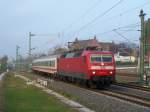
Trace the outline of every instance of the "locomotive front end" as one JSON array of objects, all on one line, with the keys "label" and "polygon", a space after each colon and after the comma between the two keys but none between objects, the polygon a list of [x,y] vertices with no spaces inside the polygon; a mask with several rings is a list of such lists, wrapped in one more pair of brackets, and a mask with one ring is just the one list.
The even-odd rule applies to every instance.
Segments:
[{"label": "locomotive front end", "polygon": [[109,83],[107,82],[111,82],[115,80],[115,63],[113,54],[109,52],[105,53],[104,52],[102,53],[98,52],[100,53],[93,53],[89,55],[89,68],[88,66],[89,74],[90,78],[94,81],[99,81]]}]

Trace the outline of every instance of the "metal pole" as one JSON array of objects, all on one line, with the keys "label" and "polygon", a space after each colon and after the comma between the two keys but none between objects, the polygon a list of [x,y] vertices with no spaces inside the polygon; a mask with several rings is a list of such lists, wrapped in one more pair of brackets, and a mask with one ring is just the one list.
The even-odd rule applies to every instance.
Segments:
[{"label": "metal pole", "polygon": [[34,33],[33,35],[30,31],[29,33],[29,66],[28,64],[29,68],[29,72],[31,70],[32,58],[32,50],[34,50],[30,47],[32,47],[31,44],[31,37],[36,35]]},{"label": "metal pole", "polygon": [[16,70],[18,73],[19,64],[18,60],[19,52],[19,48],[20,48],[17,44],[16,49]]},{"label": "metal pole", "polygon": [[18,65],[18,71],[21,72],[22,66],[21,59],[21,55],[19,53],[18,58],[18,63],[19,67]]},{"label": "metal pole", "polygon": [[17,72],[17,65],[18,61],[17,63],[18,59],[18,54],[17,45],[16,48],[16,57],[15,68]]},{"label": "metal pole", "polygon": [[31,32],[29,32],[29,57],[31,57]]},{"label": "metal pole", "polygon": [[31,32],[29,32],[29,59],[28,68],[30,72],[31,66]]},{"label": "metal pole", "polygon": [[150,66],[150,55],[149,57],[149,68]]},{"label": "metal pole", "polygon": [[140,70],[139,76],[140,74],[140,82],[143,83],[144,83],[144,61],[145,47],[145,35],[144,28],[145,30],[144,23],[144,17],[145,15],[142,9],[140,12],[139,18],[140,16],[141,20],[141,32],[140,45],[140,66],[139,70],[140,68],[139,72]]}]

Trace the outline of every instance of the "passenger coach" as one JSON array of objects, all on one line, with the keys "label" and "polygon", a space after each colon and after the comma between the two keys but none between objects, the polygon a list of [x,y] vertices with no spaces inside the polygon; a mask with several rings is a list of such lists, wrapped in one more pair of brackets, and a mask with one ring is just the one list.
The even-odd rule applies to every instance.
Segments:
[{"label": "passenger coach", "polygon": [[52,55],[54,56],[44,57],[39,59],[35,59],[32,63],[32,69],[33,71],[37,71],[46,73],[55,74],[57,73],[57,65],[58,61],[57,63],[59,57],[61,56],[59,55]]}]

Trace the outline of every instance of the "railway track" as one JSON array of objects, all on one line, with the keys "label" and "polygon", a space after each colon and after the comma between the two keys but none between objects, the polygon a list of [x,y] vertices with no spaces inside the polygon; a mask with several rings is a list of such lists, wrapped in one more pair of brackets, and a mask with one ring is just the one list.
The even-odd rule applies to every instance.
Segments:
[{"label": "railway track", "polygon": [[[103,90],[102,88],[102,90],[92,89],[82,86],[78,85],[71,84],[71,85],[81,87],[79,88],[85,89],[90,91],[95,92],[99,94],[99,93],[105,95],[115,98],[117,98],[121,100],[127,101],[131,103],[133,103],[147,107],[150,107],[150,98],[137,95],[129,94],[131,93],[125,93],[124,91],[109,89],[107,88]],[[150,93],[149,94],[150,96]]]},{"label": "railway track", "polygon": [[124,93],[117,91],[108,90],[106,91],[96,91],[102,94],[110,96],[121,99],[122,100],[128,101],[132,103],[138,104],[143,106],[150,107],[150,100],[146,98],[138,96],[125,93]]},{"label": "railway track", "polygon": [[[108,89],[108,88],[100,90],[96,89],[93,89],[78,85],[75,85],[71,83],[72,86],[76,86],[82,89],[85,89],[89,91],[94,92],[99,95],[101,94],[106,95],[110,97],[117,98],[124,101],[129,101],[127,102],[133,103],[147,107],[150,107],[150,96],[149,99],[148,97],[138,96],[140,95],[135,95],[128,93],[124,93],[126,92],[118,90]],[[150,93],[148,94],[150,95]]]},{"label": "railway track", "polygon": [[146,87],[139,86],[135,84],[130,84],[120,83],[116,83],[113,85],[122,86],[120,87],[125,87],[135,89],[143,91],[150,92],[150,88]]},{"label": "railway track", "polygon": [[122,73],[117,73],[118,76],[122,76],[131,77],[138,77],[136,78],[140,77],[136,74],[132,73],[126,73],[128,74]]},{"label": "railway track", "polygon": [[[108,88],[101,90],[88,88],[84,86],[78,85],[73,84],[75,83],[67,83],[68,85],[74,86],[78,87],[82,89],[85,89],[86,91],[93,92],[99,95],[101,94],[106,95],[110,97],[117,98],[121,100],[127,101],[131,103],[133,103],[147,107],[150,107],[150,97],[144,97],[139,95],[131,94],[128,92],[118,90],[114,89],[116,90],[112,89],[108,89]],[[119,84],[115,84],[118,86],[122,86],[127,88],[127,87],[131,89],[136,89],[138,90],[139,88],[137,87],[131,86],[131,87],[127,85],[123,85],[118,83]],[[141,87],[140,90],[145,92],[149,92],[149,96],[150,94],[150,93],[149,89],[141,89]],[[48,79],[42,76],[42,77],[40,76],[36,76],[43,79],[44,80],[50,81]],[[61,81],[62,83],[66,83],[66,82]]]}]

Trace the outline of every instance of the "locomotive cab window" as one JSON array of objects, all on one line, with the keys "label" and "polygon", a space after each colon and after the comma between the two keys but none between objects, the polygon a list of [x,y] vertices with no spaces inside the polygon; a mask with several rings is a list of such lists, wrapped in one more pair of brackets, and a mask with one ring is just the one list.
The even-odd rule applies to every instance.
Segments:
[{"label": "locomotive cab window", "polygon": [[102,62],[101,55],[92,55],[91,58],[91,62],[93,63],[98,62]]},{"label": "locomotive cab window", "polygon": [[104,55],[94,54],[93,56],[92,54],[90,58],[91,62],[91,63],[95,63],[106,62],[107,63],[108,62],[112,62],[112,55]]},{"label": "locomotive cab window", "polygon": [[102,55],[102,58],[103,62],[112,62],[112,56],[110,55]]}]

